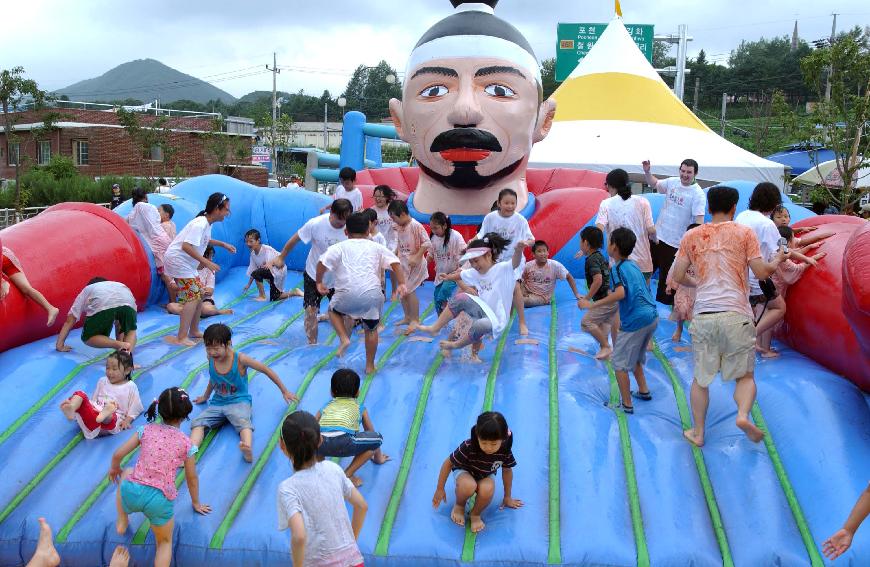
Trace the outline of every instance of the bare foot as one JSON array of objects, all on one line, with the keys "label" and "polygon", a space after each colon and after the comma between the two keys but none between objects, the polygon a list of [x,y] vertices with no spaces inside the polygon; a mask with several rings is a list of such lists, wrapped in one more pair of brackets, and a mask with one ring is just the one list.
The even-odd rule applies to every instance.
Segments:
[{"label": "bare foot", "polygon": [[342,357],[344,353],[350,344],[350,340],[348,339],[346,340],[340,341],[340,343],[337,349],[336,354],[337,357]]},{"label": "bare foot", "polygon": [[585,357],[594,358],[594,356],[583,350],[577,347],[569,347],[568,350],[570,352],[581,355]]},{"label": "bare foot", "polygon": [[443,348],[440,352],[440,353],[443,357],[447,359],[451,358],[452,354],[452,351],[444,349]]},{"label": "bare foot", "polygon": [[59,309],[53,306],[48,310],[48,314],[46,326],[52,326],[56,319],[59,312]]},{"label": "bare foot", "polygon": [[608,346],[600,349],[598,353],[593,357],[597,360],[605,360],[609,359],[613,352],[612,347]]},{"label": "bare foot", "polygon": [[123,535],[127,532],[129,520],[128,516],[125,513],[122,518],[120,514],[116,520],[116,531],[119,535]]},{"label": "bare foot", "polygon": [[381,465],[391,460],[391,458],[388,454],[381,453],[381,454],[379,459],[377,454],[373,455],[371,459],[373,463],[378,464],[376,465]]},{"label": "bare foot", "polygon": [[745,417],[738,417],[736,420],[736,424],[746,435],[750,440],[756,443],[760,442],[764,436],[764,432],[759,429],[752,421]]},{"label": "bare foot", "polygon": [[702,447],[704,443],[704,439],[702,435],[697,435],[694,429],[683,430],[683,435],[688,441],[698,447]]},{"label": "bare foot", "polygon": [[692,351],[692,347],[688,346],[677,346],[672,349],[676,352],[690,352]]},{"label": "bare foot", "polygon": [[254,301],[260,302],[264,302],[268,300],[269,299],[264,296],[259,296],[254,298]]},{"label": "bare foot", "polygon": [[539,345],[539,341],[535,339],[527,338],[523,338],[515,340],[515,344]]},{"label": "bare foot", "polygon": [[363,484],[363,480],[356,476],[354,475],[349,477],[350,480],[354,487],[358,488],[362,486]]},{"label": "bare foot", "polygon": [[68,420],[73,420],[76,412],[72,408],[71,402],[67,399],[60,404],[60,408],[65,416],[66,416]]},{"label": "bare foot", "polygon": [[478,364],[482,363],[484,361],[476,354],[478,353],[472,353],[469,357],[469,362],[473,363]]},{"label": "bare foot", "polygon": [[479,533],[485,528],[485,524],[482,520],[480,516],[472,515],[470,517],[470,523],[471,521],[470,528],[472,533]]},{"label": "bare foot", "polygon": [[406,339],[410,342],[424,342],[429,343],[435,340],[431,337],[430,337],[415,335],[416,336],[411,336]]},{"label": "bare foot", "polygon": [[218,309],[218,314],[223,315],[233,314],[234,313],[233,309],[220,309],[219,311]]},{"label": "bare foot", "polygon": [[29,565],[40,567],[57,567],[60,563],[60,557],[55,548],[53,542],[53,536],[50,526],[44,518],[39,518],[40,529],[37,546]]},{"label": "bare foot", "polygon": [[324,322],[329,320],[329,315],[327,314],[319,314],[317,318],[317,321],[320,322]]},{"label": "bare foot", "polygon": [[465,511],[464,507],[459,505],[460,504],[455,504],[451,512],[450,516],[452,521],[456,524],[460,526],[465,526]]},{"label": "bare foot", "polygon": [[529,332],[528,328],[526,324],[521,324],[519,327],[519,333],[521,336],[525,336],[529,334]]},{"label": "bare foot", "polygon": [[652,341],[648,342],[646,349],[648,352],[652,352],[654,349],[654,347]]},{"label": "bare foot", "polygon": [[771,350],[762,350],[761,353],[761,357],[767,359],[771,359],[780,357],[780,353],[774,350],[770,349]]},{"label": "bare foot", "polygon": [[413,333],[420,328],[420,324],[415,322],[408,325],[408,326],[403,332],[406,336],[411,334]]},{"label": "bare foot", "polygon": [[197,345],[195,344],[197,343],[188,338],[181,339],[176,336],[169,335],[164,337],[164,341],[172,345],[188,347]]},{"label": "bare foot", "polygon": [[244,460],[249,463],[253,462],[252,450],[250,445],[242,441],[239,442],[239,447],[243,455]]},{"label": "bare foot", "polygon": [[443,340],[439,342],[439,346],[444,350],[452,350],[460,348],[456,341]]},{"label": "bare foot", "polygon": [[366,375],[373,374],[376,372],[376,366],[374,365],[368,366],[370,365],[366,365],[365,369],[365,373]]},{"label": "bare foot", "polygon": [[111,558],[109,565],[109,567],[126,567],[129,565],[130,555],[128,550],[124,546],[118,545],[115,549]]},{"label": "bare foot", "polygon": [[397,326],[407,325],[411,323],[412,321],[406,317],[394,324]]},{"label": "bare foot", "polygon": [[677,343],[681,342],[681,333],[679,333],[675,332],[672,336],[671,338],[672,342]]},{"label": "bare foot", "polygon": [[96,421],[99,423],[103,423],[109,420],[113,414],[114,414],[118,407],[116,403],[112,401],[108,401],[103,407],[101,411],[97,414]]},{"label": "bare foot", "polygon": [[201,339],[203,336],[203,332],[198,330],[196,331],[191,331],[188,333],[188,337],[192,339]]}]

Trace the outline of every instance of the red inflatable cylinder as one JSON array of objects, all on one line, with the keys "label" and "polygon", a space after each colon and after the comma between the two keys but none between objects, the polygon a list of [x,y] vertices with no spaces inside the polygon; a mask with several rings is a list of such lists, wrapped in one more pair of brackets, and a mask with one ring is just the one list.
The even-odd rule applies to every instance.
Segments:
[{"label": "red inflatable cylinder", "polygon": [[144,307],[148,297],[151,281],[148,257],[137,235],[121,217],[108,209],[87,203],[63,203],[49,208],[34,218],[0,231],[1,243],[14,253],[31,285],[60,311],[54,326],[46,327],[46,312],[37,304],[23,295],[14,285],[0,307],[0,351],[56,334],[61,327],[76,296],[92,277],[98,276],[123,283],[129,287],[140,307]]},{"label": "red inflatable cylinder", "polygon": [[796,227],[817,226],[822,230],[832,232],[833,236],[823,241],[818,250],[827,254],[816,267],[809,268],[797,283],[788,290],[785,333],[786,341],[795,349],[837,373],[845,376],[863,390],[870,392],[870,288],[870,275],[866,259],[870,253],[870,234],[867,221],[854,217],[826,215],[811,218],[795,223]]}]

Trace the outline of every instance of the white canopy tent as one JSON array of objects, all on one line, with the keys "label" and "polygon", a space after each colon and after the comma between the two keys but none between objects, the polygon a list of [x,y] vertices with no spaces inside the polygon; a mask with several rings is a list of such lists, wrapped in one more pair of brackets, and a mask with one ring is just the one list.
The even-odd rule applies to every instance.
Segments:
[{"label": "white canopy tent", "polygon": [[692,158],[699,163],[698,181],[717,182],[730,180],[769,181],[780,187],[784,186],[784,165],[757,156],[729,142],[712,131],[681,102],[659,76],[630,37],[620,17],[615,17],[589,52],[552,96],[558,102],[555,118],[547,138],[533,146],[530,161],[532,167],[566,167],[606,172],[620,167],[630,173],[642,173],[641,161],[651,160],[653,175],[675,176],[683,159]]}]

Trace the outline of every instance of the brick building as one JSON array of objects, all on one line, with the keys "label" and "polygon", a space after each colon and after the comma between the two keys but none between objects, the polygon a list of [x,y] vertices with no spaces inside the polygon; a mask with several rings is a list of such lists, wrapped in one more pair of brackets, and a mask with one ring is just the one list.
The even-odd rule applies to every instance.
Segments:
[{"label": "brick building", "polygon": [[[181,171],[185,177],[214,173],[225,173],[260,186],[265,186],[268,174],[265,168],[251,165],[251,149],[254,137],[252,120],[249,128],[244,128],[246,119],[237,124],[225,120],[228,132],[220,132],[217,136],[228,136],[238,140],[239,154],[230,151],[219,167],[216,157],[207,147],[213,117],[200,115],[168,114],[160,129],[166,131],[165,145],[173,150],[167,152],[158,144],[146,149],[139,147],[120,123],[114,109],[97,110],[91,109],[52,108],[43,110],[12,113],[17,141],[9,145],[0,119],[0,179],[14,179],[16,161],[24,166],[47,164],[52,155],[62,155],[70,157],[82,175],[93,177],[112,175],[129,175],[137,177],[172,176]],[[41,132],[46,112],[55,112],[61,115],[52,131],[45,133]],[[138,113],[140,127],[147,128],[159,118],[153,113]]]}]

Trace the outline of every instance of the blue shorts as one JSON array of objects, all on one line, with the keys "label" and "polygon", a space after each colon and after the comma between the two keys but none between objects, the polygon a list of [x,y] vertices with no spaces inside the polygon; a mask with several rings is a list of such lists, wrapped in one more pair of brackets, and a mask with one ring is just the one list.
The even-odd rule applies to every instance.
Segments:
[{"label": "blue shorts", "polygon": [[250,403],[242,402],[225,405],[210,405],[191,422],[191,428],[198,427],[204,427],[210,429],[218,428],[228,422],[239,432],[244,429],[248,429],[253,430],[252,419],[252,407]]},{"label": "blue shorts", "polygon": [[120,486],[122,508],[127,513],[142,512],[153,526],[162,526],[171,520],[174,515],[174,502],[166,498],[163,492],[156,488],[127,480],[123,480]]},{"label": "blue shorts", "polygon": [[435,287],[434,296],[434,300],[438,314],[440,315],[449,300],[453,295],[457,287],[456,281],[444,280]]},{"label": "blue shorts", "polygon": [[326,457],[350,457],[359,455],[367,451],[378,449],[382,443],[382,436],[380,433],[367,431],[360,431],[353,434],[345,433],[335,436],[322,436],[323,441],[318,450],[318,455]]}]

